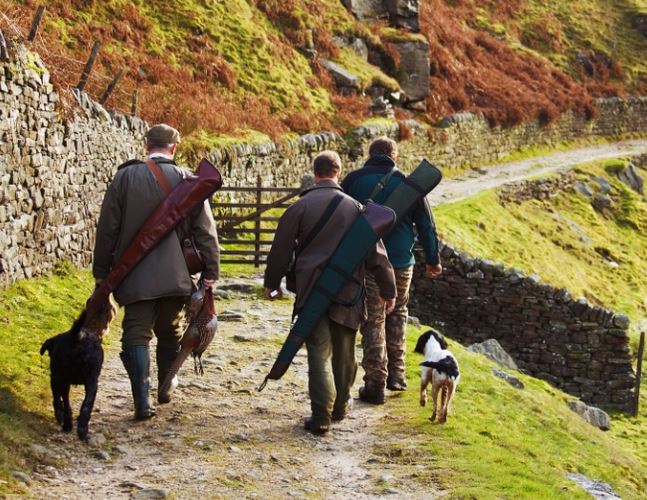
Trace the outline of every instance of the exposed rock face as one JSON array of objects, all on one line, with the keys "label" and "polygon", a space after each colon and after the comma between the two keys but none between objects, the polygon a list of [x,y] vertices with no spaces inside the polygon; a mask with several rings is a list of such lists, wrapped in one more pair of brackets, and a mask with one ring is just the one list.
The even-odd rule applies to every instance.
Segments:
[{"label": "exposed rock face", "polygon": [[618,174],[618,178],[633,190],[640,194],[643,194],[644,185],[644,181],[642,177],[637,171],[634,165],[630,163],[627,167]]},{"label": "exposed rock face", "polygon": [[419,0],[386,0],[386,4],[389,15],[389,19],[391,26],[403,28],[417,33],[420,29],[419,18]]},{"label": "exposed rock face", "polygon": [[568,404],[569,408],[586,420],[590,424],[603,430],[609,430],[611,424],[609,415],[599,408],[587,405],[581,401],[570,401]]},{"label": "exposed rock face", "polygon": [[329,71],[335,82],[338,88],[343,94],[348,95],[356,93],[359,90],[360,84],[359,78],[348,70],[329,60],[322,60],[323,66]]},{"label": "exposed rock face", "polygon": [[586,491],[591,494],[591,496],[597,500],[621,500],[621,497],[617,496],[611,485],[602,481],[591,479],[581,474],[575,473],[569,473],[566,477],[570,480],[575,482],[581,486]]},{"label": "exposed rock face", "polygon": [[494,369],[493,374],[497,377],[502,379],[512,386],[518,389],[525,389],[525,385],[516,377],[500,370]]},{"label": "exposed rock face", "polygon": [[371,20],[379,18],[386,18],[388,15],[388,11],[386,6],[384,0],[342,0],[343,5],[347,8],[360,20]]},{"label": "exposed rock face", "polygon": [[430,84],[429,71],[430,67],[429,52],[429,44],[421,40],[408,40],[404,41],[390,41],[399,54],[400,62],[397,72],[397,79],[401,88],[405,94],[404,98],[406,102],[412,102],[419,101],[427,97],[430,93]]},{"label": "exposed rock face", "polygon": [[518,369],[516,364],[510,355],[504,350],[496,339],[489,339],[481,343],[473,344],[467,348],[469,351],[482,354],[492,361],[497,363],[502,366],[507,368],[516,370]]}]

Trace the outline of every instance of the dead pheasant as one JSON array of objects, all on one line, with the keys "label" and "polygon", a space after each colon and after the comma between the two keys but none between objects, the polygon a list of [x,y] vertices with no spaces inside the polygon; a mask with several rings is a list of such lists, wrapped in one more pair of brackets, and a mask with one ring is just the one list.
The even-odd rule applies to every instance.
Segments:
[{"label": "dead pheasant", "polygon": [[217,328],[217,319],[212,289],[208,288],[201,288],[192,295],[186,309],[187,319],[189,323],[180,342],[181,349],[171,367],[163,382],[158,390],[158,398],[160,403],[170,401],[170,394],[174,388],[173,382],[181,366],[189,355],[193,355],[195,372],[203,376],[204,372],[201,360],[202,355],[214,338]]}]

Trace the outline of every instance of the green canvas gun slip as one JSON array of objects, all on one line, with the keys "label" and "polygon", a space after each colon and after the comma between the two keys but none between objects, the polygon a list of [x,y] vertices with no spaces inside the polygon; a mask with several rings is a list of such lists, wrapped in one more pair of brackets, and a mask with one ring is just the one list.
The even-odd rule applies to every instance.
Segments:
[{"label": "green canvas gun slip", "polygon": [[219,171],[206,159],[202,159],[197,170],[197,175],[192,175],[185,178],[178,183],[147,218],[117,262],[112,267],[109,273],[92,295],[86,305],[87,317],[92,317],[108,299],[109,294],[115,289],[132,269],[195,208],[213,195],[222,185],[222,177]]},{"label": "green canvas gun slip", "polygon": [[441,172],[424,159],[415,170],[396,188],[383,205],[379,205],[369,202],[366,207],[346,233],[312,288],[301,311],[293,321],[290,332],[273,366],[258,390],[263,390],[269,379],[279,380],[287,370],[296,354],[316,325],[319,320],[350,279],[352,274],[363,261],[379,239],[387,235],[394,226],[432,190],[439,184],[442,178]]}]

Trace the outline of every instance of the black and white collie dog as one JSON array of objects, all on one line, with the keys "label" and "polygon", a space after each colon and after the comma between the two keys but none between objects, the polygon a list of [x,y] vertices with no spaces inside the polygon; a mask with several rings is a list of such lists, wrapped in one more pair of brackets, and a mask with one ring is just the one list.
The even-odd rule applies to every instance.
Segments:
[{"label": "black and white collie dog", "polygon": [[[448,410],[460,377],[458,364],[456,359],[451,352],[447,350],[447,344],[442,335],[430,329],[418,338],[415,352],[425,355],[425,361],[421,363],[422,369],[421,376],[420,405],[425,407],[427,400],[426,386],[431,382],[432,388],[432,399],[435,406],[430,420],[434,421],[438,415],[438,423],[446,423]],[[440,402],[437,401],[440,393]]]}]

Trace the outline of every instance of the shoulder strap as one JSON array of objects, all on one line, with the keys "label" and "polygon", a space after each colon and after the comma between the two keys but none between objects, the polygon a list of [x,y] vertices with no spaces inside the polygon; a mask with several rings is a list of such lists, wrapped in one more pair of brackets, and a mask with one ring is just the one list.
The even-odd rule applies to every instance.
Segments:
[{"label": "shoulder strap", "polygon": [[379,180],[371,193],[368,198],[373,201],[376,196],[382,192],[382,191],[388,183],[391,177],[397,169],[394,167],[382,177]]},{"label": "shoulder strap", "polygon": [[326,208],[315,225],[300,245],[295,253],[295,256],[299,254],[307,247],[320,231],[332,215],[344,197],[342,194],[336,194]]},{"label": "shoulder strap", "polygon": [[150,159],[146,159],[145,163],[149,169],[156,179],[158,183],[167,195],[170,193],[171,189],[170,185],[166,177],[161,170],[158,164],[154,160]]}]

